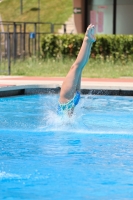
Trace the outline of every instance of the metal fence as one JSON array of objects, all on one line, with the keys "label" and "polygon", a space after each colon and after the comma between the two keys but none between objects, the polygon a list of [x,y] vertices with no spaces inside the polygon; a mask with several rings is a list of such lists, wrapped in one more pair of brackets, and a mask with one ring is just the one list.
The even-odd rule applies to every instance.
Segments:
[{"label": "metal fence", "polygon": [[26,57],[35,55],[36,56],[40,56],[41,52],[41,39],[42,35],[47,34],[54,33],[57,29],[57,25],[58,27],[62,26],[63,28],[63,33],[67,33],[67,28],[66,24],[54,24],[50,23],[24,22],[2,22],[3,30],[5,31],[0,32],[0,73],[4,72],[9,74],[10,76],[11,70],[11,62],[16,62],[17,59],[22,59],[23,61]]}]

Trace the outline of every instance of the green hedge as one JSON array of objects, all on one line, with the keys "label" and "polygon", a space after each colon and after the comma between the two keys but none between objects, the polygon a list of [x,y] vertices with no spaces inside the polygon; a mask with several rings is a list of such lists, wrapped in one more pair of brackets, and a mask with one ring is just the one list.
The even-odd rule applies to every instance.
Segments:
[{"label": "green hedge", "polygon": [[[128,61],[132,61],[133,59],[133,35],[97,35],[97,40],[93,45],[91,53],[91,57],[95,59],[96,60],[98,59],[104,61],[109,61],[111,60],[113,62],[122,61],[123,63]],[[84,35],[74,35],[72,34],[68,35],[66,34],[62,35],[58,35],[51,34],[44,36],[42,40],[42,47],[43,57],[45,58],[52,57],[57,58],[64,57],[68,56],[75,57],[77,56],[83,40]]]}]

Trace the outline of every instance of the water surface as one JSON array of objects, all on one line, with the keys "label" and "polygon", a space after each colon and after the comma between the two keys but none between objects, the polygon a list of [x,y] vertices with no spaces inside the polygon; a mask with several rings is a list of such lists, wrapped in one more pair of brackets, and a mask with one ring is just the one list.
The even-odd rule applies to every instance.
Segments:
[{"label": "water surface", "polygon": [[132,199],[133,195],[133,123],[133,97],[95,96],[88,95],[82,96],[80,103],[76,108],[73,118],[60,118],[56,113],[58,95],[48,95],[42,95],[22,96],[6,98],[0,98],[0,188],[0,199],[5,199],[9,200],[13,199],[40,200],[46,199],[69,200],[74,199],[79,200],[87,199],[92,200],[103,199],[118,199],[123,200]]}]

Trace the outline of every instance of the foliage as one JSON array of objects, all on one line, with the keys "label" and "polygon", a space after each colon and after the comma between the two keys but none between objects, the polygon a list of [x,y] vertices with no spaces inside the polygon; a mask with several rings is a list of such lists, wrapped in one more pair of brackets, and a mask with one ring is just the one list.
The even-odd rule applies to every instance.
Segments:
[{"label": "foliage", "polygon": [[50,35],[45,35],[42,40],[42,49],[44,58],[51,58],[49,57],[60,58],[62,55],[63,57],[67,56],[76,57],[79,51],[80,47],[82,43],[83,37],[82,35],[78,35],[75,37],[76,36],[72,34],[68,35],[66,34],[60,35],[48,34]]},{"label": "foliage", "polygon": [[60,51],[60,40],[58,36],[56,35],[49,34],[47,37],[47,42],[43,42],[42,47],[44,56],[48,58],[49,56],[50,58],[52,54],[52,57],[56,57],[56,59],[59,55]]},{"label": "foliage", "polygon": [[[133,57],[133,36],[131,35],[97,35],[97,40],[94,44],[92,48],[91,56],[93,59],[105,62],[105,61],[114,63],[119,62],[120,62],[124,64],[129,61],[132,61]],[[75,57],[77,56],[83,40],[84,35],[74,35],[70,34],[62,35],[55,35],[51,34],[49,35],[45,35],[42,40],[42,49],[44,58],[49,57],[59,58],[59,57],[63,56]]]},{"label": "foliage", "polygon": [[80,49],[82,43],[83,37],[82,35],[77,35],[75,38],[75,35],[71,34],[70,33],[69,38],[67,34],[63,34],[65,35],[59,36],[60,40],[61,48],[60,47],[61,53],[64,56],[68,56],[75,57],[77,56]]}]

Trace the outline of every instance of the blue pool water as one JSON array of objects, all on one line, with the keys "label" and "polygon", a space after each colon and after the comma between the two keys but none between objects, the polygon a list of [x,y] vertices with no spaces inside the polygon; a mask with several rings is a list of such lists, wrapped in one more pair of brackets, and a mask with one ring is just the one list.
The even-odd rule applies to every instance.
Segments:
[{"label": "blue pool water", "polygon": [[56,113],[58,95],[42,95],[22,96],[6,98],[0,98],[0,200],[4,199],[9,200],[61,200],[121,200],[133,199],[133,97],[96,96],[86,95],[82,96],[80,104],[76,107],[74,117],[61,119]]}]

